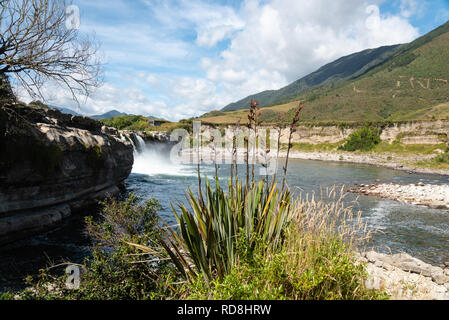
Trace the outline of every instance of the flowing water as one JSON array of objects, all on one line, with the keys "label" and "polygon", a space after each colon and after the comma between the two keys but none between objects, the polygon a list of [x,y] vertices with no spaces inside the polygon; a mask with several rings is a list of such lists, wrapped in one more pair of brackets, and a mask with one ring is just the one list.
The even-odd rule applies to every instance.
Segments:
[{"label": "flowing water", "polygon": [[[394,253],[405,252],[434,265],[439,265],[449,260],[449,213],[444,210],[438,210],[406,204],[392,200],[349,194],[346,201],[354,207],[354,211],[362,210],[362,218],[371,230],[378,230],[370,244],[377,251]],[[185,201],[186,186],[197,188],[197,174],[196,166],[172,164],[169,159],[170,146],[160,143],[147,144],[139,137],[135,135],[133,143],[135,151],[135,163],[130,177],[126,180],[127,192],[132,192],[144,199],[157,198],[163,207],[160,214],[168,223],[176,222],[170,205]],[[84,226],[82,218],[72,217],[57,228],[47,233],[6,246],[0,250],[0,289],[29,274],[35,273],[50,261],[57,262],[64,260],[75,262],[81,262],[83,258],[89,255],[90,240],[82,235]],[[416,174],[365,165],[312,161],[290,159],[287,182],[296,193],[320,195],[322,189],[334,187],[351,186],[355,184],[369,184],[378,181],[385,183],[416,183],[449,184],[449,177],[433,175]],[[202,174],[212,180],[215,172],[214,166],[201,166]],[[222,165],[219,170],[220,179],[225,183],[229,172],[229,165]],[[244,178],[245,168],[239,167],[240,177]]]},{"label": "flowing water", "polygon": [[[432,264],[439,265],[449,261],[449,213],[445,210],[439,210],[403,203],[393,200],[349,194],[345,197],[348,205],[354,206],[354,212],[362,211],[362,219],[372,231],[377,231],[369,245],[378,251],[389,253],[405,252]],[[303,198],[307,193],[319,198],[322,191],[333,186],[340,188],[344,186],[349,187],[355,184],[368,184],[377,182],[386,183],[414,183],[449,184],[449,177],[436,175],[415,174],[367,165],[302,160],[290,159],[287,181],[289,185],[297,194],[302,193]],[[197,175],[196,166],[182,165],[175,165],[170,162],[167,149],[162,149],[161,145],[149,144],[142,152],[136,154],[136,163],[130,176],[126,182],[128,191],[140,196],[144,199],[157,198],[164,208],[160,213],[163,218],[171,223],[175,222],[170,203],[185,202],[185,193],[188,185],[195,191],[197,186]],[[224,186],[227,181],[230,169],[228,165],[222,165],[219,170],[219,174]],[[202,174],[212,180],[215,173],[215,166],[201,166]],[[244,179],[246,172],[244,166],[238,169]],[[279,169],[280,176],[283,163],[279,163]]]}]

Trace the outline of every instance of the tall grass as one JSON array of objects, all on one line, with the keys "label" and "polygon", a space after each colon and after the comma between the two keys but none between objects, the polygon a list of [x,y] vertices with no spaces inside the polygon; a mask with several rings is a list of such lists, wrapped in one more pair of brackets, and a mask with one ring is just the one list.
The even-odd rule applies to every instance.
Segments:
[{"label": "tall grass", "polygon": [[[276,184],[267,184],[262,181],[252,184],[249,188],[237,181],[233,184],[228,184],[228,193],[224,192],[217,179],[215,188],[206,180],[204,205],[190,189],[187,196],[189,205],[180,204],[178,208],[172,207],[179,225],[178,231],[168,226],[161,227],[161,237],[164,254],[160,255],[161,259],[170,258],[181,274],[190,279],[194,279],[200,274],[204,275],[208,280],[212,280],[216,277],[222,279],[242,260],[237,245],[243,241],[247,250],[247,255],[252,253],[258,244],[262,243],[272,250],[277,250],[282,244],[286,229],[293,217],[294,207],[289,190],[282,192],[278,189]],[[161,251],[139,247],[144,250],[155,253]]]},{"label": "tall grass", "polygon": [[[283,183],[279,189],[274,178],[270,183],[264,180],[256,181],[253,170],[250,178],[249,165],[247,161],[246,183],[241,183],[238,175],[230,179],[226,191],[221,187],[217,176],[214,187],[206,180],[204,190],[196,196],[189,188],[187,194],[188,204],[171,205],[179,225],[177,229],[165,225],[160,227],[159,248],[128,243],[133,246],[165,260],[169,259],[187,282],[182,297],[205,299],[258,299],[262,298],[285,299],[339,299],[372,298],[372,294],[363,288],[364,268],[355,261],[352,253],[358,243],[367,236],[359,215],[354,216],[351,208],[345,206],[343,189],[339,192],[334,188],[323,193],[317,202],[314,197],[303,199],[294,199],[286,183],[288,158],[284,167]],[[303,107],[301,104],[290,127],[290,140]],[[252,108],[250,119],[256,111]],[[253,131],[258,130],[254,124]],[[288,150],[292,147],[290,142]]]},{"label": "tall grass", "polygon": [[386,294],[365,289],[364,281],[366,274],[363,266],[354,259],[353,251],[370,236],[358,213],[354,215],[352,208],[345,206],[343,190],[331,189],[325,190],[317,201],[313,196],[299,199],[294,209],[291,223],[286,228],[281,246],[269,248],[262,243],[258,243],[251,259],[242,258],[224,278],[211,281],[201,275],[190,283],[183,293],[183,298],[192,299],[245,300],[272,299],[280,300],[291,299],[295,300],[350,299],[386,299]]}]

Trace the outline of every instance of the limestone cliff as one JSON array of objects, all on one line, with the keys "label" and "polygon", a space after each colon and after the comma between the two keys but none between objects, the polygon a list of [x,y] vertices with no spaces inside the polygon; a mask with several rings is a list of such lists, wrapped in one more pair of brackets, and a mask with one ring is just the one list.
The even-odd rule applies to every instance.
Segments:
[{"label": "limestone cliff", "polygon": [[119,193],[119,186],[130,174],[133,163],[133,149],[131,143],[120,140],[116,130],[102,126],[101,122],[84,117],[80,117],[64,114],[56,110],[23,105],[0,106],[0,243],[10,241],[28,234],[47,228],[68,216],[74,211],[81,209],[108,195],[115,195]]}]

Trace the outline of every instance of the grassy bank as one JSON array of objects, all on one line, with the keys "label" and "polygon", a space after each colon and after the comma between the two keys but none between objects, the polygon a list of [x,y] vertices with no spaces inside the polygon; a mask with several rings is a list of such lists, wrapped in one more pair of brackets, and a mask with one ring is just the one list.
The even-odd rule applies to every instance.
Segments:
[{"label": "grassy bank", "polygon": [[[79,290],[67,290],[66,285],[67,275],[57,276],[57,267],[42,271],[40,278],[28,279],[30,288],[16,295],[15,299],[66,299],[70,300],[127,299],[249,300],[268,299],[280,300],[365,299],[387,299],[385,293],[368,290],[364,287],[365,267],[354,259],[353,250],[364,240],[363,227],[349,208],[345,207],[336,190],[331,190],[321,201],[298,200],[284,213],[285,221],[269,222],[275,216],[268,212],[266,219],[253,215],[255,229],[263,219],[267,226],[279,227],[279,233],[259,232],[244,232],[249,227],[243,219],[227,246],[217,242],[216,235],[228,232],[220,227],[226,225],[209,223],[212,229],[209,233],[193,237],[195,228],[201,229],[201,219],[194,212],[195,205],[190,209],[192,224],[186,224],[187,232],[161,228],[157,212],[159,208],[157,201],[151,200],[142,205],[133,196],[125,202],[109,201],[105,203],[101,219],[97,221],[89,218],[87,222],[89,234],[98,241],[92,258],[83,263]],[[210,200],[216,199],[222,192],[211,190],[205,205],[210,208],[217,208]],[[256,187],[249,193],[264,195],[274,189],[260,190]],[[275,207],[278,200],[266,200],[265,204]],[[226,207],[225,203],[236,199],[224,197],[220,206]],[[195,258],[195,252],[201,252],[198,246],[204,246],[204,256],[199,255]],[[15,295],[5,294],[2,299],[12,299]],[[180,258],[186,259],[190,267],[184,266]],[[222,220],[230,213],[224,210]],[[228,265],[227,269],[219,267],[221,263]],[[249,207],[250,212],[258,212],[255,208]],[[171,252],[177,257],[170,257],[167,252]],[[59,266],[61,273],[66,266]],[[229,256],[223,253],[231,249]],[[223,252],[219,256],[212,252]]]},{"label": "grassy bank", "polygon": [[[408,145],[397,142],[390,143],[388,142],[381,142],[369,151],[364,151],[358,150],[353,153],[356,154],[391,154],[407,156],[408,155],[435,155],[439,154],[439,151],[445,151],[447,144],[429,145]],[[327,152],[344,153],[344,150],[339,150],[339,147],[343,145],[344,141],[334,143],[323,143],[319,144],[299,143],[293,143],[293,150],[304,152]],[[287,144],[282,144],[281,150],[287,150]]]}]

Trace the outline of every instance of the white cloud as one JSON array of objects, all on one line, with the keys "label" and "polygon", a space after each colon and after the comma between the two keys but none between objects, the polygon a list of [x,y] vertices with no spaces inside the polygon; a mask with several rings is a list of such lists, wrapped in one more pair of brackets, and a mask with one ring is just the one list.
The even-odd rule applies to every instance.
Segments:
[{"label": "white cloud", "polygon": [[[86,115],[98,115],[114,109],[130,114],[150,115],[174,121],[180,119],[193,117],[201,113],[205,113],[219,105],[223,96],[219,94],[214,83],[206,79],[189,77],[169,76],[162,76],[140,72],[132,77],[137,81],[141,81],[150,85],[155,85],[164,98],[159,100],[150,99],[144,91],[136,86],[130,86],[122,88],[107,83],[97,89],[86,99],[81,100],[81,110],[68,91],[64,90],[56,83],[47,83],[41,92],[46,97],[45,102],[50,105],[63,106]],[[29,96],[27,92],[19,88],[16,92],[22,101],[30,102],[36,98]]]},{"label": "white cloud", "polygon": [[365,49],[411,41],[419,35],[417,29],[401,16],[382,15],[376,2],[353,0],[330,1],[320,0],[311,1],[305,0],[287,1],[275,0],[268,3],[255,0],[248,0],[239,13],[247,22],[245,28],[234,36],[229,47],[221,53],[219,59],[203,59],[203,65],[210,80],[221,84],[238,99],[263,90],[279,88],[315,70],[321,66],[344,55]]},{"label": "white cloud", "polygon": [[[121,20],[111,24],[99,19],[82,20],[82,31],[95,30],[97,36],[103,43],[103,49],[107,58],[107,83],[89,98],[83,106],[83,110],[89,114],[105,112],[114,108],[123,112],[158,116],[172,120],[199,115],[260,91],[277,89],[297,79],[342,56],[366,49],[411,41],[419,35],[418,30],[407,21],[419,8],[416,0],[398,0],[396,4],[400,11],[397,15],[380,11],[379,6],[384,0],[243,0],[241,6],[236,8],[203,0],[141,0],[147,10],[137,9],[127,2],[119,0],[109,7],[109,1],[98,1],[98,6],[82,0],[87,9],[101,14],[105,10],[114,11]],[[75,106],[66,91],[52,89],[46,93],[52,93],[49,103],[64,106]],[[127,20],[123,16],[134,17]]]},{"label": "white cloud", "polygon": [[198,46],[203,47],[210,48],[214,46],[219,42],[230,38],[234,35],[236,31],[240,30],[245,26],[245,22],[237,14],[231,7],[198,0],[184,0],[174,3],[155,6],[153,1],[144,1],[153,11],[160,22],[175,29],[180,28],[188,28],[192,27],[195,29],[197,36],[195,41]]},{"label": "white cloud", "polygon": [[245,24],[242,20],[238,18],[234,11],[231,8],[225,7],[218,10],[214,7],[206,8],[206,9],[201,6],[196,5],[191,7],[189,17],[196,25],[197,36],[196,43],[200,46],[209,47],[209,48],[214,46],[220,41],[231,38],[235,32],[243,28]]},{"label": "white cloud", "polygon": [[401,12],[401,15],[406,18],[409,18],[418,12],[419,5],[417,0],[401,0],[400,8]]}]

